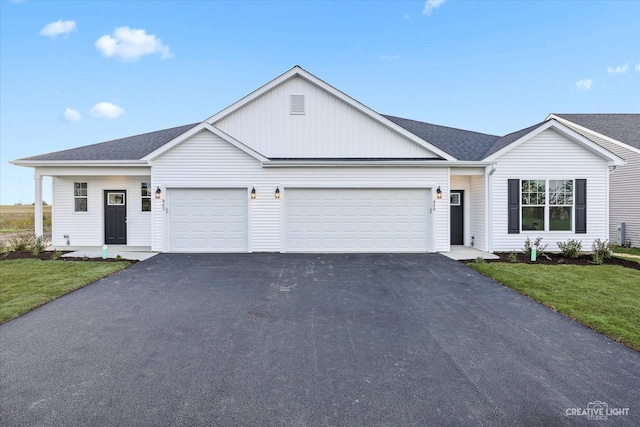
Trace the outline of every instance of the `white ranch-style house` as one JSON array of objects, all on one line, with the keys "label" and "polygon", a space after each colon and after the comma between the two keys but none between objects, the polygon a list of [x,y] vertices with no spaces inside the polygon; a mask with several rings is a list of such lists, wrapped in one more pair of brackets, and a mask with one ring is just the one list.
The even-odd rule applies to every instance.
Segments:
[{"label": "white ranch-style house", "polygon": [[[140,246],[161,252],[448,252],[452,245],[472,246],[485,251],[506,251],[522,248],[525,238],[542,237],[552,251],[558,242],[573,238],[590,247],[594,239],[608,238],[610,173],[624,161],[556,117],[505,136],[489,135],[379,114],[303,69],[296,66],[203,122],[12,161],[16,165],[35,168],[36,209],[42,205],[42,176],[52,177],[52,245],[57,247],[117,245]],[[41,212],[36,212],[36,234],[42,234]]]}]

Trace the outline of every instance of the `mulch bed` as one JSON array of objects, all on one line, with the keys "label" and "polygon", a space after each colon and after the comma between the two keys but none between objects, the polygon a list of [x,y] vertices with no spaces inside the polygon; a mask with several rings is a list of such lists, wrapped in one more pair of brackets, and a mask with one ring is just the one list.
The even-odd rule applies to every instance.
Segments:
[{"label": "mulch bed", "polygon": [[[522,253],[517,253],[516,255],[518,263],[556,265],[566,264],[567,265],[596,265],[593,261],[591,255],[582,255],[575,259],[564,258],[561,253],[547,253],[541,256],[537,256],[537,261],[533,262]],[[615,257],[611,257],[613,258],[605,259],[604,264],[609,265],[615,265],[640,270],[640,263],[634,261]],[[486,262],[500,262],[509,263],[509,252],[498,252],[494,254],[500,257],[500,259],[487,259]],[[465,263],[473,263],[473,260],[466,260]]]},{"label": "mulch bed", "polygon": [[[14,251],[0,256],[0,261],[8,260],[27,259],[39,259],[44,261],[53,260],[55,252],[51,251],[46,251],[36,257],[29,251]],[[106,262],[116,262],[116,259],[112,258],[104,259],[100,257],[91,258],[75,257],[67,257],[58,259],[61,261],[83,261]],[[136,260],[122,260],[133,264],[139,262]],[[58,254],[65,254],[72,251],[59,251]]]}]

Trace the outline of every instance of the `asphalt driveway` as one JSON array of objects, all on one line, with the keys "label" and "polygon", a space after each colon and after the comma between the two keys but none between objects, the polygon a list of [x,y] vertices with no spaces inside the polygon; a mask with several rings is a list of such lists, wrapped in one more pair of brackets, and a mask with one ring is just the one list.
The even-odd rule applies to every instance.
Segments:
[{"label": "asphalt driveway", "polygon": [[463,265],[437,254],[322,255],[268,254],[161,254],[44,306],[0,327],[0,426],[173,425],[284,425],[288,426],[381,425],[568,425],[599,424],[577,415],[597,401],[606,403],[610,411],[606,425],[640,425],[640,354],[606,338],[479,275]]}]

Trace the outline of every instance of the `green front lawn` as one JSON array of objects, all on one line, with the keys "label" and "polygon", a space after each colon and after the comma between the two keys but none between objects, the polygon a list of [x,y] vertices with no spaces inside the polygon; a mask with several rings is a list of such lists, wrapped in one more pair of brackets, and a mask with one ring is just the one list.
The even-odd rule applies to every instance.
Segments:
[{"label": "green front lawn", "polygon": [[473,263],[468,265],[501,283],[590,327],[620,342],[640,351],[640,270],[608,265],[581,266],[567,265],[538,265],[514,263],[495,263],[479,264]]},{"label": "green front lawn", "polygon": [[640,256],[640,248],[633,248],[635,247],[630,248],[618,246],[613,246],[612,244],[611,248],[615,253],[626,254],[631,255]]},{"label": "green front lawn", "polygon": [[19,316],[59,297],[111,274],[124,269],[131,264],[124,262],[95,262],[61,261],[42,261],[35,259],[14,260],[0,261],[0,324]]}]

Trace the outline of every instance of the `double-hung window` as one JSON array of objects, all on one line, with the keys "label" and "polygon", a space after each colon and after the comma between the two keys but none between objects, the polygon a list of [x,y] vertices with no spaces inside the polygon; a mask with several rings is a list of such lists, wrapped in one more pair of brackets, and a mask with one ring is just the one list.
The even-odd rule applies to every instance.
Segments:
[{"label": "double-hung window", "polygon": [[521,226],[523,231],[529,230],[552,231],[573,231],[573,201],[574,197],[573,190],[574,184],[573,180],[521,180]]},{"label": "double-hung window", "polygon": [[141,182],[141,212],[151,212],[151,187],[150,182]]},{"label": "double-hung window", "polygon": [[87,182],[74,182],[74,212],[88,212],[88,186]]}]

